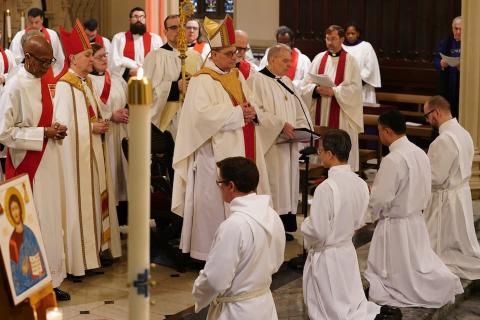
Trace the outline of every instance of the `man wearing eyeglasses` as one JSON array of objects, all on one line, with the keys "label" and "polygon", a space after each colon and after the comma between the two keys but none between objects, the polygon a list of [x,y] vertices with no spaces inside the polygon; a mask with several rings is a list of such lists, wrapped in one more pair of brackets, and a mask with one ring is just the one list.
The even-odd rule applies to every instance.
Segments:
[{"label": "man wearing eyeglasses", "polygon": [[44,18],[44,11],[38,8],[32,8],[27,12],[28,20],[28,26],[25,30],[21,30],[16,33],[10,45],[10,49],[13,53],[17,64],[23,63],[24,57],[24,51],[22,47],[21,40],[26,31],[33,30],[38,30],[42,32],[48,42],[52,45],[53,51],[53,55],[56,60],[52,66],[53,76],[58,76],[64,69],[64,61],[65,59],[61,43],[56,32],[43,26]]},{"label": "man wearing eyeglasses", "polygon": [[121,32],[114,35],[112,42],[111,67],[113,72],[120,74],[127,81],[132,76],[136,76],[138,68],[142,66],[145,58],[149,52],[157,49],[161,47],[163,43],[159,35],[147,31],[146,22],[146,14],[143,8],[135,7],[130,11],[129,20],[130,30],[126,32]]},{"label": "man wearing eyeglasses", "polygon": [[186,24],[186,34],[188,45],[188,47],[197,52],[201,55],[203,61],[205,60],[210,53],[211,49],[208,43],[202,39],[200,28],[201,30],[200,24],[197,19],[191,18]]},{"label": "man wearing eyeglasses", "polygon": [[246,53],[250,50],[249,45],[249,40],[248,35],[245,31],[241,30],[235,30],[235,46],[237,50],[236,53],[236,66],[240,71],[244,77],[251,88],[252,88],[252,82],[251,78],[257,70],[256,66],[252,63],[246,59]]},{"label": "man wearing eyeglasses", "polygon": [[235,67],[236,57],[235,37],[232,20],[228,15],[221,25],[205,17],[204,26],[210,38],[212,54],[203,67],[190,81],[180,116],[173,161],[175,172],[172,206],[172,211],[184,217],[180,247],[186,253],[190,252],[192,258],[205,261],[209,252],[217,227],[229,215],[215,182],[217,172],[216,162],[228,157],[241,156],[254,160],[260,170],[260,183],[258,193],[268,195],[268,178],[264,161],[263,143],[256,131],[256,125],[263,125],[262,116],[255,106],[255,96],[249,88],[240,72]]},{"label": "man wearing eyeglasses", "polygon": [[194,74],[200,69],[202,62],[201,56],[195,51],[188,51],[186,60],[187,78],[184,84],[181,78],[181,62],[177,48],[177,43],[180,25],[180,19],[178,15],[168,15],[164,21],[165,33],[167,41],[160,49],[150,52],[145,59],[144,64],[145,76],[150,79],[153,87],[154,97],[154,101],[151,111],[152,119],[152,123],[162,131],[168,130],[175,140],[178,124],[178,114],[181,107],[180,102],[180,95],[185,94],[190,76]]},{"label": "man wearing eyeglasses", "polygon": [[53,108],[51,87],[46,80],[45,75],[54,61],[52,47],[41,34],[29,38],[25,43],[25,63],[19,67],[17,72],[7,82],[0,100],[0,143],[4,144],[8,149],[6,165],[6,179],[25,173],[29,176],[33,192],[34,202],[39,216],[39,220],[54,289],[58,301],[70,300],[69,294],[59,289],[65,277],[64,245],[62,231],[62,216],[65,212],[62,199],[65,190],[61,178],[62,166],[57,141],[62,141],[67,135],[67,127],[53,121]]},{"label": "man wearing eyeglasses", "polygon": [[460,278],[472,280],[480,279],[480,247],[475,233],[471,193],[469,183],[471,175],[474,147],[470,134],[452,116],[449,102],[441,96],[433,96],[424,105],[424,111],[428,122],[433,126],[439,129],[439,135],[431,144],[428,151],[432,172],[432,195],[424,215],[429,233],[432,247],[446,265]]}]

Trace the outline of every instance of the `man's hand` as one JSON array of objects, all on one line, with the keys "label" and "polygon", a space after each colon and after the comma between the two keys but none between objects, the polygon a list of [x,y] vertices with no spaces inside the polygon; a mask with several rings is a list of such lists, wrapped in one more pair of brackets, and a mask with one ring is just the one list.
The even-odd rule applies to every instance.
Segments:
[{"label": "man's hand", "polygon": [[282,133],[290,139],[293,139],[294,137],[294,128],[290,123],[286,122],[285,123],[282,132]]},{"label": "man's hand", "polygon": [[330,97],[334,96],[334,92],[332,88],[328,87],[318,86],[315,89],[315,91],[321,96],[326,97]]},{"label": "man's hand", "polygon": [[256,117],[256,113],[255,109],[251,106],[249,102],[245,102],[240,105],[240,108],[241,106],[243,112],[244,118],[245,123],[251,123]]},{"label": "man's hand", "polygon": [[446,68],[447,66],[448,68],[448,63],[443,59],[440,60],[440,65],[442,70]]},{"label": "man's hand", "polygon": [[130,77],[134,77],[134,76],[136,77],[138,69],[139,68],[134,68],[136,69],[130,69],[129,71],[129,75]]},{"label": "man's hand", "polygon": [[45,127],[45,137],[48,139],[60,140],[64,139],[67,134],[67,127],[58,123],[54,123],[52,127]]},{"label": "man's hand", "polygon": [[92,125],[92,132],[95,134],[102,134],[108,131],[109,127],[109,123],[106,121],[99,121],[97,122],[93,122]]},{"label": "man's hand", "polygon": [[122,123],[127,124],[128,122],[129,116],[128,109],[124,108],[114,111],[112,114],[111,120],[116,123]]},{"label": "man's hand", "polygon": [[6,80],[4,75],[0,75],[0,84],[4,84]]}]

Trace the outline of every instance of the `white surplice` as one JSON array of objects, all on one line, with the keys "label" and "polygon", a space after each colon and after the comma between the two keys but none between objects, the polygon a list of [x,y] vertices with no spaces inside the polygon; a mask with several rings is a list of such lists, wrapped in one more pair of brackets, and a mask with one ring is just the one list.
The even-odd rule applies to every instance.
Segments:
[{"label": "white surplice", "polygon": [[355,231],[363,226],[369,199],[367,184],[352,171],[349,165],[339,165],[329,169],[328,178],[316,188],[309,216],[302,224],[302,232],[304,236],[305,248],[309,251],[303,274],[303,289],[304,299],[310,319],[333,319],[366,320],[373,319],[380,311],[380,306],[368,301],[363,290],[356,252],[352,240]]},{"label": "white surplice", "polygon": [[[57,33],[53,30],[46,28],[47,31],[50,37],[52,49],[53,49],[53,55],[56,60],[55,64],[52,65],[54,76],[57,76],[63,70],[64,66],[65,58],[62,46]],[[16,64],[20,65],[24,59],[24,53],[23,49],[21,45],[21,37],[25,34],[25,30],[21,30],[16,33],[10,45],[10,49],[15,57]]]},{"label": "white surplice", "polygon": [[[92,126],[87,104],[91,104],[96,117],[100,116],[93,93],[87,83],[87,79],[79,79],[81,90],[62,80],[68,77],[77,77],[73,71],[69,70],[57,83],[54,101],[55,111],[54,120],[68,127],[68,136],[62,141],[61,154],[66,188],[65,193],[67,210],[64,229],[67,260],[67,273],[77,276],[83,276],[86,270],[100,267],[99,252],[110,249],[113,258],[121,256],[121,245],[115,203],[115,193],[112,185],[109,166],[108,149],[104,147],[101,135],[92,133]],[[108,197],[108,218],[102,218],[102,207],[101,194],[106,190]],[[110,240],[102,245],[101,236],[108,226],[110,230]]]},{"label": "white surplice", "polygon": [[[345,63],[344,80],[337,86],[333,87],[334,95],[340,107],[339,128],[345,130],[349,135],[352,143],[352,147],[349,156],[349,163],[354,171],[359,171],[359,158],[358,135],[364,130],[363,121],[363,114],[362,91],[360,72],[358,65],[353,56],[347,54]],[[312,97],[316,86],[308,76],[300,85],[302,95],[305,102],[310,109],[310,114],[313,121],[315,121],[317,99]],[[328,126],[330,111],[331,97],[322,97],[321,105],[320,126]],[[325,68],[325,73],[334,83],[339,59],[339,55],[336,57],[328,56]],[[313,74],[318,74],[320,63],[326,52],[320,52],[314,59],[310,67],[309,72]]]},{"label": "white surplice", "polygon": [[364,83],[362,87],[363,89],[363,102],[376,103],[375,88],[381,88],[381,79],[379,65],[375,51],[370,43],[366,41],[362,41],[355,45],[342,45],[343,49],[353,56],[356,60],[360,69],[361,78]]},{"label": "white surplice", "polygon": [[388,305],[400,307],[415,307],[438,308],[455,300],[455,295],[463,292],[462,286],[458,277],[453,274],[433,251],[431,247],[426,226],[422,212],[426,207],[431,195],[431,170],[429,160],[425,153],[403,136],[390,145],[390,152],[382,161],[372,187],[369,207],[375,220],[379,218],[370,246],[367,269],[364,276],[370,283],[369,295],[372,300],[382,305]]},{"label": "white surplice", "polygon": [[[127,175],[128,164],[122,149],[122,140],[128,136],[127,124],[117,123],[110,121],[108,130],[105,135],[107,146],[109,150],[109,164],[112,180],[112,184],[115,189],[115,193],[116,205],[120,201],[127,201]],[[111,91],[105,106],[99,98],[98,100],[103,119],[110,119],[113,112],[126,107],[127,103],[127,84],[122,77],[113,74],[111,77]],[[105,75],[90,75],[91,78],[95,96],[100,97],[104,87]]]},{"label": "white surplice", "polygon": [[[162,131],[167,130],[171,133],[174,140],[178,129],[178,123],[180,107],[174,115],[168,115],[168,110],[165,109],[171,88],[173,83],[178,81],[181,73],[181,61],[179,57],[179,53],[177,49],[169,50],[162,48],[149,53],[145,59],[144,66],[145,76],[149,79],[152,84],[153,92],[153,103],[151,109],[151,115],[152,123]],[[201,56],[194,50],[187,51],[186,66],[186,72],[190,75],[195,74],[200,68],[203,62]],[[173,118],[169,121],[168,126],[162,125],[166,120],[161,121],[162,117],[170,119]]]},{"label": "white surplice", "polygon": [[[131,69],[135,69],[143,65],[144,60],[145,56],[144,49],[143,36],[137,34],[133,34],[134,48],[135,55],[133,60],[123,55],[124,50],[126,42],[125,32],[121,32],[114,35],[111,42],[110,65],[109,65],[111,72],[121,76],[125,71],[126,68]],[[151,52],[161,47],[163,43],[159,35],[150,32],[151,38],[151,43],[150,52]]]},{"label": "white surplice", "polygon": [[[294,78],[292,83],[296,86],[299,86],[302,81],[304,80],[308,73],[312,62],[311,63],[310,59],[297,48],[293,48],[298,54],[298,60]],[[263,57],[260,62],[258,69],[260,70],[264,68],[264,67],[268,65],[268,55],[269,49],[267,49]]]},{"label": "white surplice", "polygon": [[[21,66],[18,71],[7,83],[4,89],[4,93],[0,99],[0,142],[8,147],[13,164],[16,168],[25,158],[27,151],[41,151],[44,141],[44,127],[37,127],[42,112],[41,78],[36,78]],[[32,188],[35,206],[37,211],[49,267],[51,272],[53,287],[58,287],[66,276],[62,221],[65,211],[64,187],[62,176],[62,161],[60,160],[59,147],[55,141],[50,139],[47,144],[34,178]]]},{"label": "white surplice", "polygon": [[311,128],[311,122],[307,106],[304,103],[300,95],[295,89],[290,79],[286,76],[277,78],[284,83],[290,90],[294,92],[298,99],[278,83],[276,78],[272,78],[258,71],[252,78],[253,91],[254,91],[265,111],[265,116],[270,118],[274,126],[266,128],[261,126],[257,129],[260,133],[264,130],[275,130],[276,136],[271,134],[272,139],[268,141],[263,140],[264,144],[262,147],[265,152],[265,162],[268,169],[268,178],[273,204],[273,208],[281,215],[290,213],[296,214],[298,205],[299,183],[299,143],[287,143],[277,144],[277,138],[281,133],[285,123],[289,123],[295,128]]},{"label": "white surplice", "polygon": [[[16,60],[13,54],[10,50],[6,49],[4,51],[7,58],[8,68],[8,70],[5,70],[5,64],[4,60],[3,55],[0,54],[0,73],[4,78],[6,82],[9,78],[9,73],[13,71],[16,67]],[[0,95],[2,94],[3,88],[5,84],[1,84],[3,85],[0,85]]]},{"label": "white surplice", "polygon": [[218,320],[248,319],[253,320],[276,320],[277,316],[275,305],[270,291],[271,277],[280,267],[284,260],[285,237],[282,223],[277,214],[269,205],[270,197],[265,195],[258,195],[253,193],[233,199],[230,204],[231,215],[219,226],[204,268],[195,281],[192,292],[196,302],[195,307],[196,313],[207,306],[216,298],[224,298],[234,300],[240,295],[251,294],[251,298],[240,301],[234,301],[224,304]]},{"label": "white surplice", "polygon": [[[233,105],[231,98],[220,82],[215,80],[209,74],[199,74],[190,80],[180,117],[174,152],[173,165],[175,172],[172,200],[172,211],[183,217],[183,223],[180,247],[184,253],[189,252],[194,259],[205,260],[210,249],[217,227],[227,218],[228,212],[224,207],[220,191],[216,183],[217,173],[216,162],[228,157],[245,156],[245,148],[243,131],[244,121],[242,109]],[[261,135],[255,133],[255,147],[256,163],[260,173],[259,194],[269,194],[268,178],[263,155]],[[247,85],[243,77],[239,71],[239,77],[244,95],[253,106],[257,106],[256,98]],[[205,63],[207,67],[220,74],[225,74],[210,59]],[[260,113],[258,113],[260,125],[268,125],[269,119],[263,121]]]},{"label": "white surplice", "polygon": [[469,133],[454,118],[442,124],[439,128],[439,135],[432,143],[429,148],[428,153],[432,170],[432,196],[428,206],[424,213],[432,247],[446,265],[459,277],[472,280],[480,278],[480,249],[475,230],[474,223],[471,193],[469,185],[474,151],[473,141]]}]

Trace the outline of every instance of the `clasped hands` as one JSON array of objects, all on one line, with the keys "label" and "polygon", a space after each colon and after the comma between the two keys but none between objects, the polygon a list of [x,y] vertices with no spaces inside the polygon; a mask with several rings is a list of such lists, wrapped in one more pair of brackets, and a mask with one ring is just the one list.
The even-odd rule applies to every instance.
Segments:
[{"label": "clasped hands", "polygon": [[327,97],[331,97],[334,96],[334,92],[332,88],[328,87],[320,86],[316,86],[315,91],[321,96]]},{"label": "clasped hands", "polygon": [[128,124],[129,114],[128,109],[126,108],[122,108],[113,112],[112,115],[111,120],[116,123],[119,123]]},{"label": "clasped hands", "polygon": [[95,122],[92,122],[92,132],[95,134],[103,134],[108,131],[109,127],[109,120],[104,120],[102,119]]},{"label": "clasped hands", "polygon": [[257,115],[254,107],[248,102],[245,102],[239,105],[242,109],[244,118],[244,121],[246,124],[251,123],[256,119]]},{"label": "clasped hands", "polygon": [[50,127],[46,127],[44,128],[44,132],[45,138],[49,139],[60,140],[64,139],[67,134],[67,127],[64,125],[62,125],[57,122],[56,122]]}]

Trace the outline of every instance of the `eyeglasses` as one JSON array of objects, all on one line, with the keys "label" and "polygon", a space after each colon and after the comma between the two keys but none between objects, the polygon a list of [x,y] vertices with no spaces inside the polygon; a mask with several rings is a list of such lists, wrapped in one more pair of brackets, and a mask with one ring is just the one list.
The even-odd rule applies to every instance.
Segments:
[{"label": "eyeglasses", "polygon": [[94,56],[94,59],[99,60],[106,59],[108,57],[108,53],[104,53],[104,54],[96,56]]},{"label": "eyeglasses", "polygon": [[238,51],[231,51],[223,52],[219,50],[212,50],[214,51],[225,56],[229,58],[233,58],[234,56],[237,52]]},{"label": "eyeglasses", "polygon": [[174,26],[169,26],[165,28],[168,30],[170,30],[175,31],[179,29],[179,25],[172,25]]},{"label": "eyeglasses", "polygon": [[223,184],[229,181],[221,180],[217,180],[216,183],[218,187],[221,187],[222,185]]},{"label": "eyeglasses", "polygon": [[436,109],[432,109],[432,110],[425,114],[424,115],[425,119],[429,120],[428,119],[428,117],[432,112],[436,111]]},{"label": "eyeglasses", "polygon": [[191,30],[196,31],[200,29],[197,27],[190,26],[186,26],[187,31],[188,30]]},{"label": "eyeglasses", "polygon": [[132,18],[130,19],[140,21],[144,21],[146,20],[146,16],[144,15],[139,15],[141,16],[135,15],[130,17]]},{"label": "eyeglasses", "polygon": [[237,53],[242,52],[246,52],[251,48],[245,47],[236,47],[236,51]]},{"label": "eyeglasses", "polygon": [[56,59],[54,57],[51,59],[42,59],[36,56],[31,53],[25,53],[25,56],[27,56],[27,55],[32,57],[39,62],[40,62],[43,67],[47,67],[51,66],[51,65],[56,63]]}]

